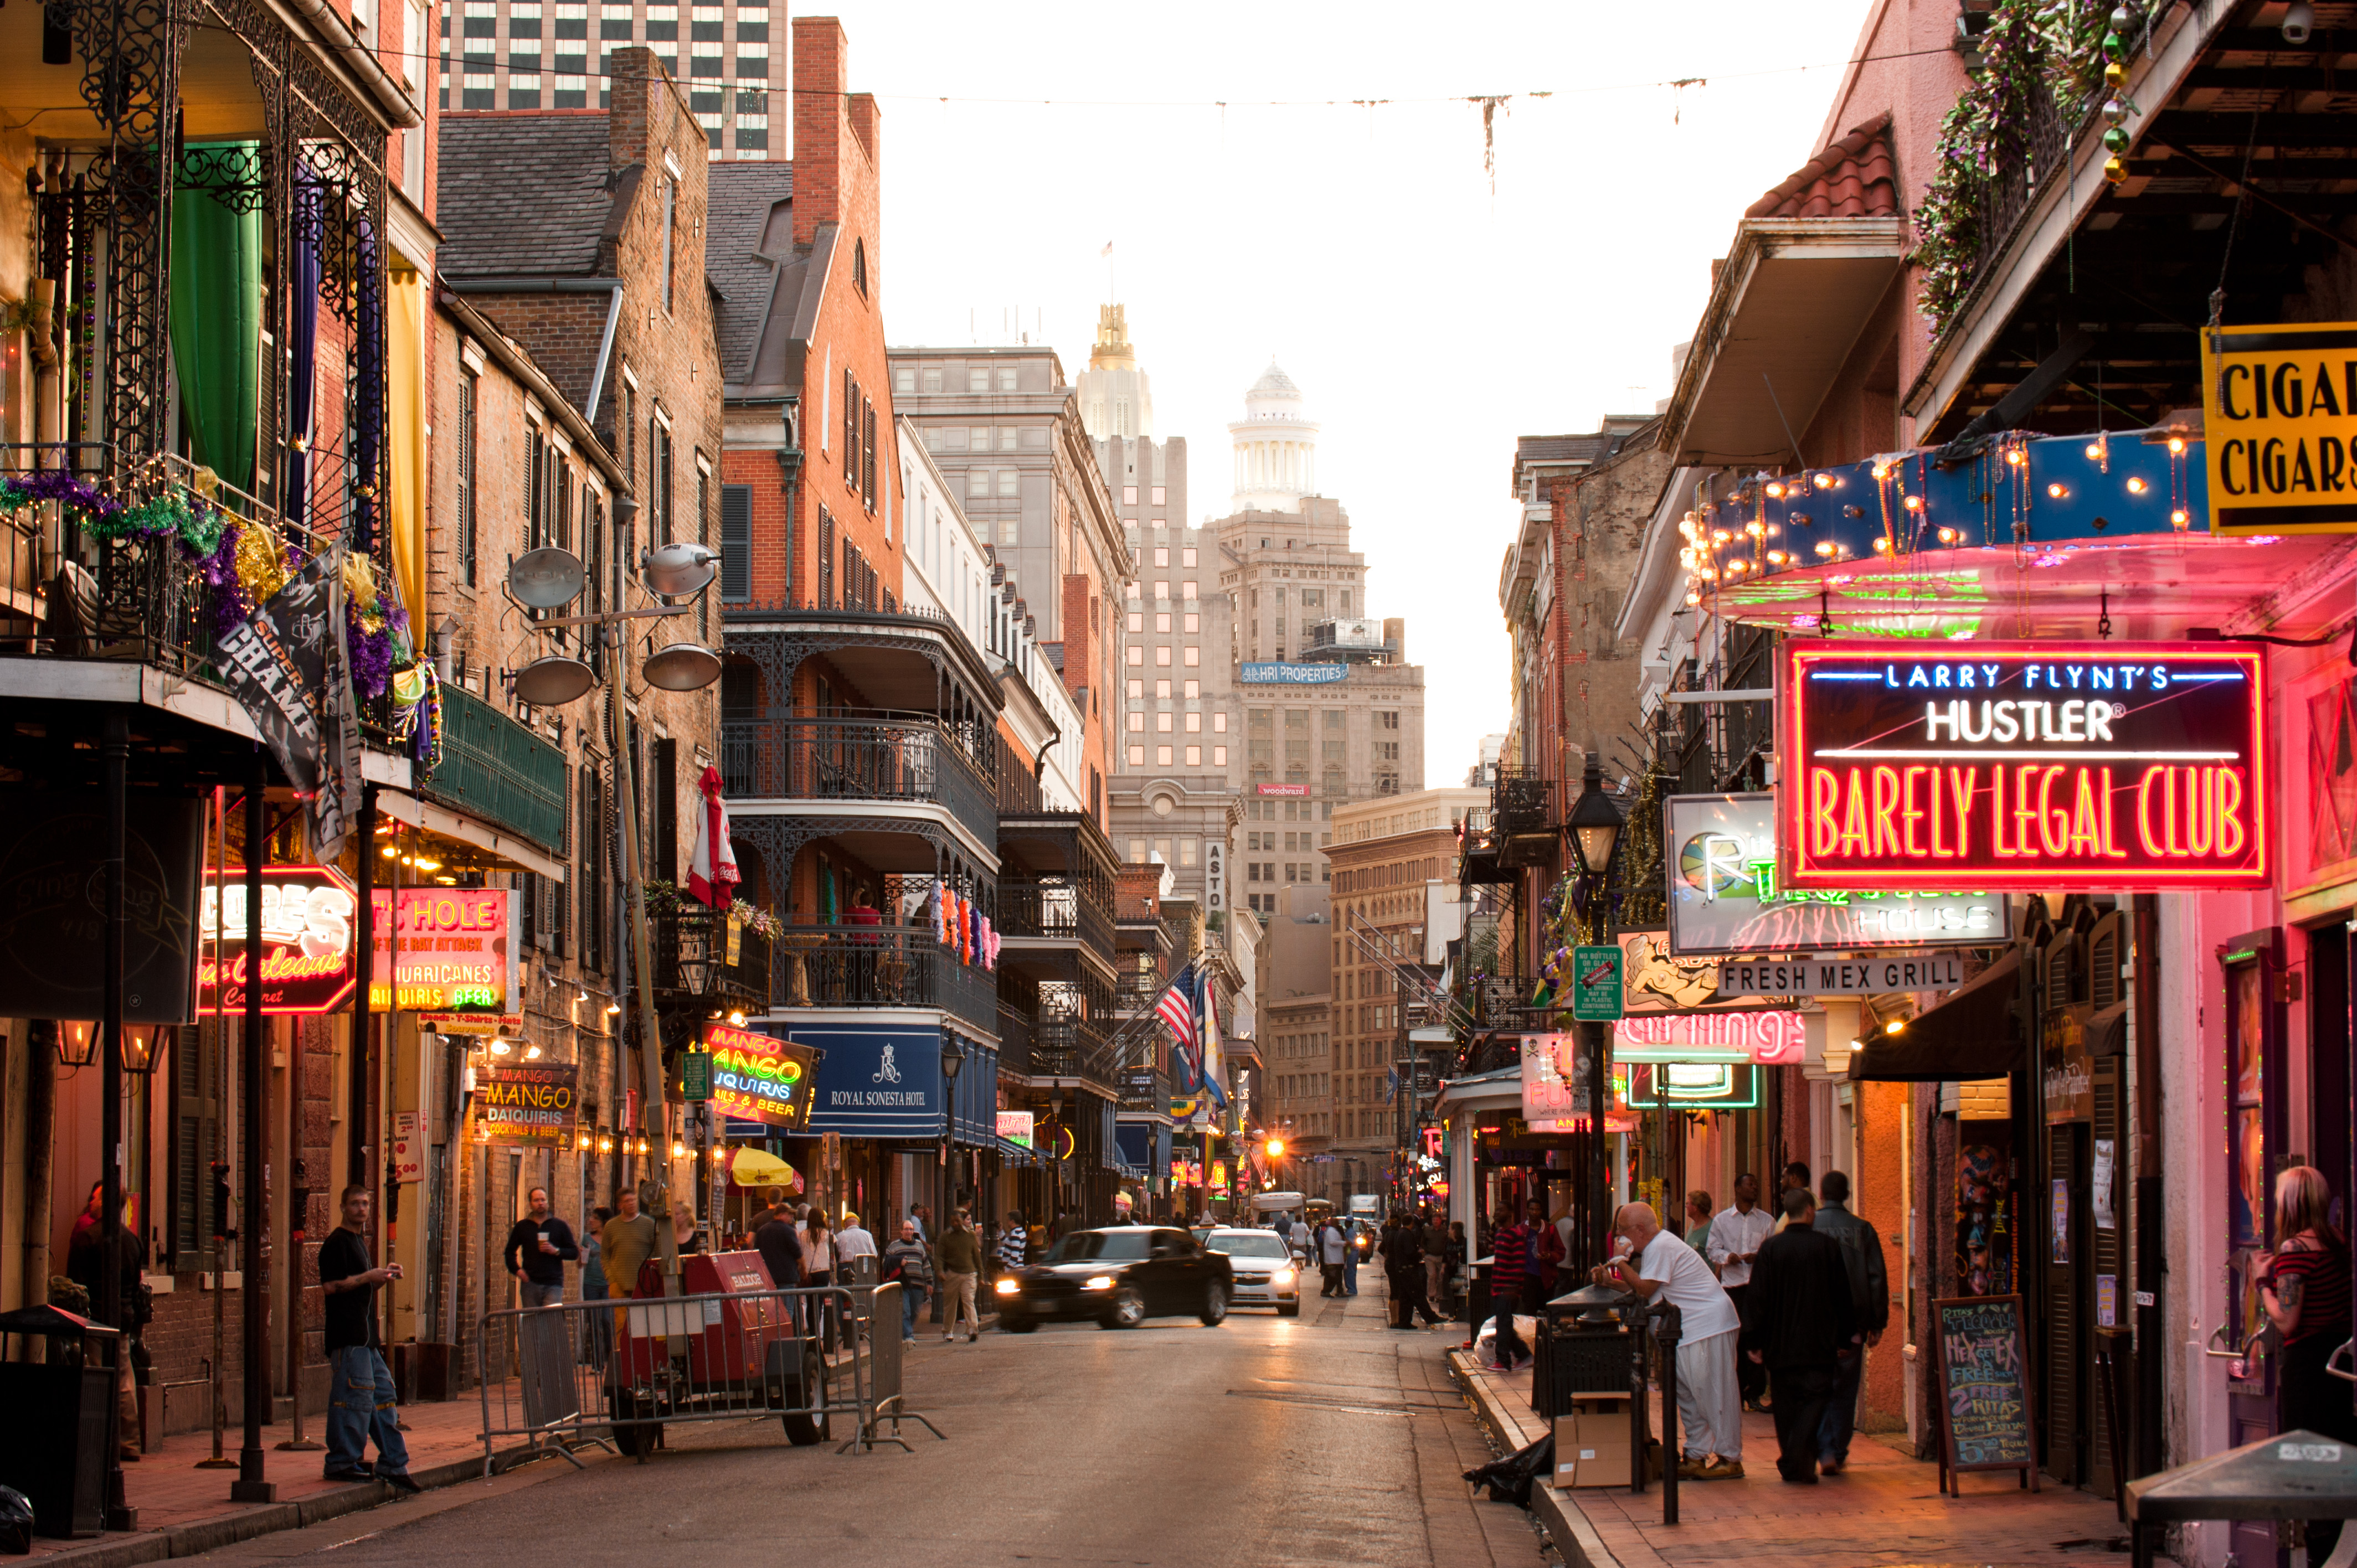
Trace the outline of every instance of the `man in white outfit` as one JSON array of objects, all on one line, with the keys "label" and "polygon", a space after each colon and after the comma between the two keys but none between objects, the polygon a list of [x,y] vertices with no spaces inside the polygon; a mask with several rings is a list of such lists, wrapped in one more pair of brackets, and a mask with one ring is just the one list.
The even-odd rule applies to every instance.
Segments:
[{"label": "man in white outfit", "polygon": [[[1714,1217],[1705,1252],[1741,1320],[1745,1314],[1754,1257],[1775,1228],[1776,1217],[1759,1202],[1759,1180],[1753,1174],[1744,1172],[1734,1183],[1735,1203]],[[1767,1382],[1765,1369],[1745,1359],[1738,1362],[1738,1371],[1742,1402],[1752,1409],[1762,1409]]]},{"label": "man in white outfit", "polygon": [[1614,1226],[1617,1256],[1609,1263],[1590,1271],[1592,1283],[1612,1283],[1649,1301],[1667,1300],[1681,1310],[1681,1338],[1677,1352],[1678,1405],[1683,1441],[1682,1480],[1741,1479],[1741,1399],[1737,1369],[1740,1319],[1706,1262],[1677,1236],[1662,1230],[1650,1205],[1631,1202],[1616,1211]]}]

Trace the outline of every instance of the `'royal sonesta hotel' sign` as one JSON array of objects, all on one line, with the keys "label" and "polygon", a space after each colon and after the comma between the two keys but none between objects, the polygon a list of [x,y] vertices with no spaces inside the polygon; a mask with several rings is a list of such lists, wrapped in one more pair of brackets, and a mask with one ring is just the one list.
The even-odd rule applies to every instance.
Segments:
[{"label": "'royal sonesta hotel' sign", "polygon": [[1960,642],[1935,649],[1882,641],[1795,639],[1786,644],[1780,670],[1778,837],[1784,883],[1794,887],[1912,887],[1929,881],[2019,890],[2229,888],[2267,885],[2270,833],[2263,650],[2235,643]]}]

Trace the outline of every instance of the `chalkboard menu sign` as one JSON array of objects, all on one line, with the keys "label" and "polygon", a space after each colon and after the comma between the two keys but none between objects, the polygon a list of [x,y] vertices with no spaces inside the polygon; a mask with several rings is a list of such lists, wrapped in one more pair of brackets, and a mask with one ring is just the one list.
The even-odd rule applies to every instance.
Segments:
[{"label": "chalkboard menu sign", "polygon": [[1943,1489],[1961,1496],[1961,1471],[2018,1468],[2029,1489],[2038,1490],[2033,1411],[2020,1295],[1940,1299],[1932,1303],[1937,1339],[1933,1362],[1941,1419]]}]

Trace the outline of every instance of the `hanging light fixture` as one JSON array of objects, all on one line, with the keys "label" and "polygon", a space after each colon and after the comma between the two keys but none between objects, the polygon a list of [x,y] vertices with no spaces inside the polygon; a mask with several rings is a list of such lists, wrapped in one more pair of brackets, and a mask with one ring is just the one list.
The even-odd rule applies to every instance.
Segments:
[{"label": "hanging light fixture", "polygon": [[171,1026],[158,1024],[151,1026],[143,1034],[137,1027],[125,1027],[124,1038],[123,1065],[124,1071],[145,1076],[152,1073],[164,1048],[167,1029]]},{"label": "hanging light fixture", "polygon": [[1625,823],[1622,813],[1602,786],[1600,760],[1591,754],[1587,762],[1581,793],[1566,822],[1581,871],[1589,875],[1601,875],[1609,867],[1619,833]]},{"label": "hanging light fixture", "polygon": [[86,1022],[64,1022],[59,1025],[56,1045],[60,1066],[74,1069],[91,1065],[96,1054],[96,1026]]}]

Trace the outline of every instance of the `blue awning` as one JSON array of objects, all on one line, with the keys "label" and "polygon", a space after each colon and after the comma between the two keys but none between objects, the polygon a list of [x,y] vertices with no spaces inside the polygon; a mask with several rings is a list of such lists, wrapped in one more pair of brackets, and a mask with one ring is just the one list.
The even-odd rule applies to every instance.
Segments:
[{"label": "blue awning", "polygon": [[[806,1132],[870,1139],[938,1139],[944,1134],[944,1096],[941,1065],[941,1034],[938,1027],[905,1025],[829,1025],[787,1028],[788,1038],[823,1049]],[[974,1064],[969,1047],[969,1069]],[[995,1066],[990,1074],[995,1092]]]},{"label": "blue awning", "polygon": [[997,1094],[998,1056],[996,1048],[961,1036],[966,1057],[954,1082],[954,1115],[950,1135],[953,1142],[972,1146],[989,1147],[996,1143],[996,1125]]},{"label": "blue awning", "polygon": [[1141,1172],[1153,1167],[1156,1127],[1152,1123],[1123,1122],[1116,1124],[1115,1134],[1118,1160],[1125,1168],[1134,1168]]}]

